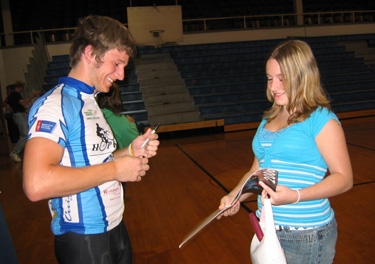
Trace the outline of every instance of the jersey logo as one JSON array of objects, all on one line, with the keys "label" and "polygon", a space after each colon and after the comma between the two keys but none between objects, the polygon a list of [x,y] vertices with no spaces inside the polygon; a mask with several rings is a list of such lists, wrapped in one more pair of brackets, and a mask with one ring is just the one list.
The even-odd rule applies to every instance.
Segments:
[{"label": "jersey logo", "polygon": [[87,120],[91,120],[100,119],[99,115],[98,117],[97,115],[97,111],[94,109],[86,109],[88,110],[84,111],[85,117],[86,115]]},{"label": "jersey logo", "polygon": [[99,126],[98,122],[97,124],[96,122],[96,132],[97,136],[101,138],[101,143],[99,144],[94,144],[93,146],[93,150],[98,150],[98,149],[102,151],[106,149],[110,149],[109,148],[113,143],[113,145],[115,149],[117,145],[117,143],[112,134],[110,131],[108,131]]},{"label": "jersey logo", "polygon": [[37,132],[41,132],[52,133],[56,127],[56,123],[54,122],[43,120],[38,120],[35,131]]}]

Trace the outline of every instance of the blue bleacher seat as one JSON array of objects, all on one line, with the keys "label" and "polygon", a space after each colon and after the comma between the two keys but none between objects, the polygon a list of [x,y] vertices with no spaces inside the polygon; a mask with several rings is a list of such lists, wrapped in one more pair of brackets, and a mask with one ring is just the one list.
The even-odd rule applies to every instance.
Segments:
[{"label": "blue bleacher seat", "polygon": [[[196,106],[204,120],[224,119],[225,124],[234,124],[260,121],[263,113],[270,105],[266,98],[265,61],[270,50],[282,40],[272,40],[205,44],[180,46],[172,45],[157,49],[148,47],[140,48],[137,54],[170,53],[175,62],[177,67]],[[366,66],[363,57],[356,57],[354,52],[347,50],[337,42],[348,40],[375,40],[375,35],[371,34],[366,35],[317,37],[299,38],[309,43],[315,55],[320,70],[323,87],[327,92],[331,101],[333,109],[337,112],[355,111],[374,108],[375,100],[374,84],[375,80],[375,73],[373,68]],[[131,61],[125,72],[125,79],[119,83],[122,100],[126,109],[126,113],[143,122],[147,123],[147,112],[144,107],[143,97],[139,87],[134,63]],[[49,63],[50,67],[47,71],[46,86],[56,81],[59,74],[66,75],[69,70],[68,56],[58,56]]]}]

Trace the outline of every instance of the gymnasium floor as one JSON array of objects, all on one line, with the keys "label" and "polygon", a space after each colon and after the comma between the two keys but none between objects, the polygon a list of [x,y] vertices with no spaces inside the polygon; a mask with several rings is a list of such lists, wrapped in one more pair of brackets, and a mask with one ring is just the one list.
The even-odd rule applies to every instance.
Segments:
[{"label": "gymnasium floor", "polygon": [[[255,196],[244,203],[239,213],[234,216],[213,222],[185,244],[182,248],[178,247],[185,235],[202,220],[218,207],[220,198],[233,187],[249,168],[252,160],[251,141],[255,131],[247,130],[227,133],[219,132],[193,136],[188,133],[174,137],[161,134],[161,145],[157,156],[150,160],[151,169],[141,182],[127,184],[126,195],[126,207],[124,218],[132,240],[134,256],[134,264],[195,264],[200,263],[231,264],[250,263],[249,246],[253,235],[253,231],[249,221],[248,212],[256,209]],[[339,227],[339,236],[335,263],[353,263],[360,264],[373,262],[375,255],[375,211],[373,207],[375,200],[375,142],[373,138],[375,130],[375,116],[341,120],[346,133],[354,174],[354,188],[346,193],[331,199]],[[56,264],[53,253],[53,237],[49,227],[51,219],[46,201],[31,203],[25,196],[22,189],[22,164],[16,164],[9,158],[4,136],[0,136],[1,145],[0,168],[0,199],[20,264]]]}]

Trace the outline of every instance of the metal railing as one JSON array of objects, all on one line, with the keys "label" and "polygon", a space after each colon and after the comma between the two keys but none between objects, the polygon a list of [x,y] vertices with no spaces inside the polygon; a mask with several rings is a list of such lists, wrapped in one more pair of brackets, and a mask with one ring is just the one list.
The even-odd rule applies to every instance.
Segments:
[{"label": "metal railing", "polygon": [[[213,18],[193,19],[187,19],[183,20],[183,28],[184,32],[208,31],[217,30],[240,29],[252,29],[261,28],[278,27],[301,26],[308,26],[328,24],[343,24],[366,23],[375,23],[375,10],[366,11],[346,11],[324,12],[314,13],[292,14],[279,14],[243,16]],[[302,18],[300,23],[298,18]]]},{"label": "metal railing", "polygon": [[[375,23],[375,10],[363,10],[361,11],[341,11],[323,12],[296,14],[281,14],[259,15],[210,18],[188,19],[183,19],[183,33],[193,33],[211,31],[236,30],[282,27],[300,26],[304,27],[320,25],[339,24]],[[38,34],[42,34],[48,43],[65,41],[69,41],[76,27],[69,28],[47,29],[14,32],[6,34],[1,33],[0,46],[7,46],[5,39],[8,35],[13,36],[14,40],[14,45],[27,45],[34,44],[37,38]]]}]

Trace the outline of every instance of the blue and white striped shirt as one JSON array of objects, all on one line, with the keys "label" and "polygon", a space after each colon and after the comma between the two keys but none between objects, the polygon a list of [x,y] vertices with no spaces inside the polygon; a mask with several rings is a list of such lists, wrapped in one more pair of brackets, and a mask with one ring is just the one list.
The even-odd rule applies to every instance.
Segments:
[{"label": "blue and white striped shirt", "polygon": [[[262,120],[252,143],[254,153],[259,162],[261,168],[271,168],[278,171],[278,184],[286,186],[292,189],[301,189],[315,184],[323,180],[327,171],[327,165],[319,151],[315,141],[315,139],[326,123],[331,119],[338,120],[337,116],[325,108],[318,108],[303,122],[294,124],[277,132],[272,132],[265,129],[266,120]],[[334,212],[330,205],[329,199],[323,199],[299,202],[298,204],[288,204],[272,207],[276,226],[286,226],[298,228],[303,227],[308,228],[321,226],[327,224],[333,220],[334,216]],[[258,208],[257,215],[260,216],[260,211],[262,206],[259,195],[258,200]]]}]

